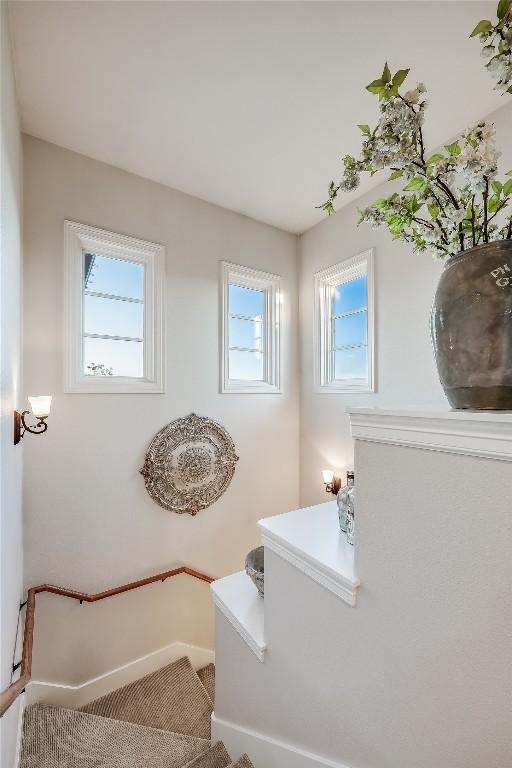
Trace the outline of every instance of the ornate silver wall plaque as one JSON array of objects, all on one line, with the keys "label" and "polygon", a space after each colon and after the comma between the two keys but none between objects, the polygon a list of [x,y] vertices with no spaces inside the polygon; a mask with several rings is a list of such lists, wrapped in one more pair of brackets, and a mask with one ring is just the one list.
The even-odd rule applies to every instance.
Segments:
[{"label": "ornate silver wall plaque", "polygon": [[224,492],[232,479],[238,459],[232,438],[223,427],[211,419],[192,413],[186,417],[174,420],[156,434],[148,449],[143,467],[140,471],[144,478],[147,491],[154,501],[164,508],[180,514],[187,513],[193,515],[214,503]]}]

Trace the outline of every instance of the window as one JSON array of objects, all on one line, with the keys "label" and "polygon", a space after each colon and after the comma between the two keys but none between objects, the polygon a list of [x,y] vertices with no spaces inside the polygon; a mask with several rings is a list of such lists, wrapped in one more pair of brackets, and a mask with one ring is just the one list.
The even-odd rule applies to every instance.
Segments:
[{"label": "window", "polygon": [[318,392],[374,392],[373,311],[373,251],[371,250],[315,274],[316,323],[315,340],[316,381]]},{"label": "window", "polygon": [[221,370],[221,392],[252,393],[275,393],[280,391],[279,350],[280,276],[232,264],[223,261],[222,265]]},{"label": "window", "polygon": [[163,392],[163,296],[164,250],[162,246],[80,224],[67,221],[65,225],[65,272],[66,276],[65,327],[65,391],[103,393]]}]

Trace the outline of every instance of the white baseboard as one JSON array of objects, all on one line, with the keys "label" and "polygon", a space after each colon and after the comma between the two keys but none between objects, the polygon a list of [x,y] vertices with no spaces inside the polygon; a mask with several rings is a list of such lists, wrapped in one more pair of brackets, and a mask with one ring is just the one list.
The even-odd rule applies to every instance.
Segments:
[{"label": "white baseboard", "polygon": [[78,708],[93,700],[142,677],[174,661],[183,656],[188,656],[195,670],[214,661],[214,651],[180,642],[175,642],[156,651],[141,657],[90,680],[77,685],[71,685],[33,680],[26,686],[26,705],[39,702],[72,708]]},{"label": "white baseboard", "polygon": [[266,735],[216,717],[214,712],[212,716],[212,741],[222,740],[226,746],[232,760],[238,759],[245,751],[256,768],[349,768],[347,765],[330,760],[317,754],[311,753],[287,743]]}]

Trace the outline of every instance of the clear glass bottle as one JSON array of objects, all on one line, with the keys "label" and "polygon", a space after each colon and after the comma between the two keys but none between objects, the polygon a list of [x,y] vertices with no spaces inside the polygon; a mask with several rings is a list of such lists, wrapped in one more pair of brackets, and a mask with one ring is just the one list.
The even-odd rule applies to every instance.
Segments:
[{"label": "clear glass bottle", "polygon": [[348,506],[346,519],[347,523],[346,533],[347,543],[353,546],[354,545],[355,531],[355,488],[353,488],[348,500]]},{"label": "clear glass bottle", "polygon": [[353,492],[354,488],[355,477],[353,471],[348,471],[346,485],[343,486],[338,493],[337,497],[339,524],[340,530],[343,534],[347,532],[347,514],[350,494]]}]

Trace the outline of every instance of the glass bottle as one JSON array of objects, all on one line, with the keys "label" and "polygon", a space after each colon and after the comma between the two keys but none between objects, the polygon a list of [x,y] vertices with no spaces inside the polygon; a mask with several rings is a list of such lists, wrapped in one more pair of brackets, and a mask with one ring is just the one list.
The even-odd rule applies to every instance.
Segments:
[{"label": "glass bottle", "polygon": [[354,545],[355,529],[355,488],[353,488],[349,496],[347,514],[346,519],[347,523],[346,528],[346,533],[347,543],[353,546]]},{"label": "glass bottle", "polygon": [[353,491],[354,487],[354,471],[348,471],[346,485],[342,487],[338,493],[337,497],[339,524],[340,530],[343,534],[347,532],[347,520],[348,502],[350,495]]}]

